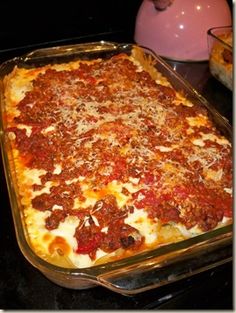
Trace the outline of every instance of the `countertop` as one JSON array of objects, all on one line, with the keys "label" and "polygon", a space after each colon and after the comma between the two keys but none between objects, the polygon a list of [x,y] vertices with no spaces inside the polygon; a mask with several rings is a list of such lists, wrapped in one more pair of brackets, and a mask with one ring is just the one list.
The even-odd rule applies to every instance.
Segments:
[{"label": "countertop", "polygon": [[[233,310],[233,289],[232,284],[233,278],[232,261],[194,276],[162,287],[133,296],[122,296],[102,287],[96,287],[84,290],[72,290],[61,287],[51,282],[24,258],[17,244],[3,169],[1,161],[1,181],[0,238],[1,251],[0,258],[0,309],[9,310],[28,310],[55,310],[67,309],[80,310],[119,310],[123,309],[130,310],[157,309],[188,309],[192,310],[203,309],[210,309]],[[170,64],[186,79],[214,106],[232,123],[232,93],[209,74],[208,62],[190,63],[180,63]],[[53,45],[102,40],[125,42],[127,38],[119,32],[114,35],[109,33],[83,38],[74,38],[64,41],[43,43],[36,46],[29,46],[1,51],[0,62],[36,48]]]}]

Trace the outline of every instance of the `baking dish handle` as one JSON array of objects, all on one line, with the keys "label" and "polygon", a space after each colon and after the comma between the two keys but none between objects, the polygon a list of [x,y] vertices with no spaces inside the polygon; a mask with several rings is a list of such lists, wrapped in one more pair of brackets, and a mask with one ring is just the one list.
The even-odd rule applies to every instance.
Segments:
[{"label": "baking dish handle", "polygon": [[165,256],[165,260],[161,262],[159,257],[147,260],[144,262],[125,268],[100,275],[97,279],[100,284],[118,293],[126,295],[132,295],[171,283],[191,276],[231,261],[232,259],[232,238],[227,237],[219,242],[214,242],[205,249],[199,246],[192,251],[179,251],[178,256],[171,254],[169,256]]},{"label": "baking dish handle", "polygon": [[119,46],[119,44],[112,42],[105,41],[102,41],[98,42],[82,43],[70,45],[55,46],[57,47],[42,48],[35,50],[32,51],[23,55],[21,59],[25,62],[30,61],[36,59],[45,58],[60,57],[64,57],[69,56],[80,53],[91,52],[101,52],[102,47],[102,51],[111,50],[116,50]]}]

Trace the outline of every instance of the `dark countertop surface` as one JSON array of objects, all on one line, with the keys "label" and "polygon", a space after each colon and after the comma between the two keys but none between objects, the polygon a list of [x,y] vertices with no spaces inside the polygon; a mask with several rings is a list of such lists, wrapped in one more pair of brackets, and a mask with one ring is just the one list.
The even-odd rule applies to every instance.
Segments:
[{"label": "dark countertop surface", "polygon": [[[58,286],[50,281],[27,261],[22,254],[17,244],[3,169],[1,161],[1,183],[0,236],[1,253],[0,258],[0,309],[9,310],[19,309],[24,310],[30,309],[37,310],[71,309],[76,310],[113,310],[128,309],[132,310],[155,309],[184,309],[195,310],[199,309],[224,310],[233,310],[233,276],[232,261],[194,276],[135,296],[122,296],[102,287],[97,287],[84,290],[71,290]],[[214,106],[232,123],[232,93],[210,75],[207,61],[198,63],[178,63],[171,65],[185,78]],[[37,48],[44,46],[102,40],[123,42],[127,41],[127,37],[122,32],[112,33],[108,32],[94,36],[75,38],[60,42],[38,44]],[[31,50],[35,47],[28,46],[19,48],[2,51],[0,55],[0,62]]]}]

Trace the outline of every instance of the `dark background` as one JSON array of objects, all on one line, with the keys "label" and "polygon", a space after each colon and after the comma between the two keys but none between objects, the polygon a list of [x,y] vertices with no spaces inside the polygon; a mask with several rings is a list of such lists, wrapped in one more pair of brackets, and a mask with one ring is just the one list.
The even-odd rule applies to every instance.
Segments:
[{"label": "dark background", "polygon": [[87,0],[83,1],[79,0],[75,1],[70,0],[60,1],[47,1],[43,0],[37,1],[18,1],[0,0],[0,7],[1,16],[0,21],[0,50],[9,48],[16,47],[48,41],[65,39],[71,37],[89,36],[95,33],[122,32],[126,32],[126,39],[132,41],[134,30],[135,20],[138,9],[142,1],[140,0],[121,0],[117,1],[101,0]]},{"label": "dark background", "polygon": [[[134,28],[136,15],[143,0],[121,0],[117,1],[101,0],[65,0],[57,1],[53,0],[27,1],[19,1],[0,0],[0,50],[27,45],[35,44],[47,41],[66,39],[72,37],[90,36],[96,33],[123,32],[125,35],[122,40],[133,41]],[[232,1],[228,0],[229,5],[232,9]]]}]

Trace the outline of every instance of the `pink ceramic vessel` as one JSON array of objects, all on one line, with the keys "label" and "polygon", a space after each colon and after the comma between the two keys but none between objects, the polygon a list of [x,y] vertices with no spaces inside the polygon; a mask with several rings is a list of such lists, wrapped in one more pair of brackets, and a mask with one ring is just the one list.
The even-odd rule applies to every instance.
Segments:
[{"label": "pink ceramic vessel", "polygon": [[145,46],[154,50],[157,54],[170,59],[180,61],[202,61],[208,59],[207,32],[209,28],[220,26],[228,26],[232,24],[231,12],[228,4],[226,0],[174,0],[172,4],[164,10],[161,11],[156,9],[152,0],[144,0],[139,9],[136,19],[134,39],[136,43]]}]

